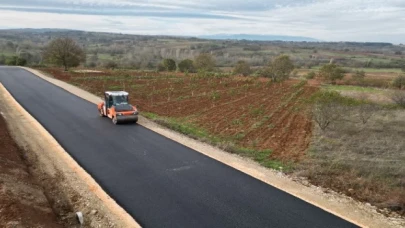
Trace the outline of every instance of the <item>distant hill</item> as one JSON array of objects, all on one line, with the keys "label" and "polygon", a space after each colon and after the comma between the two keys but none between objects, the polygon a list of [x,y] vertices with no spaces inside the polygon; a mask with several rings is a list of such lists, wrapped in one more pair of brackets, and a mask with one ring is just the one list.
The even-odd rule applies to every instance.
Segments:
[{"label": "distant hill", "polygon": [[300,41],[315,42],[320,40],[308,37],[290,36],[274,35],[267,35],[247,34],[215,34],[217,35],[212,35],[200,36],[198,37],[204,39],[225,40],[223,39],[230,40],[241,40],[260,41]]},{"label": "distant hill", "polygon": [[62,32],[75,31],[79,31],[77,30],[66,29],[50,28],[18,28],[14,29],[0,29],[0,31],[5,31],[20,32],[29,33],[29,32],[33,33],[37,33],[54,32]]},{"label": "distant hill", "polygon": [[[223,40],[238,40],[261,41],[291,41],[302,42],[300,41],[314,42],[321,41],[316,39],[308,37],[293,36],[271,35],[246,34],[215,34],[213,35],[199,36],[195,37],[200,39]],[[26,28],[21,28],[19,29],[0,29],[0,31],[9,31],[29,33],[47,33],[70,32],[94,33],[98,32],[92,32],[86,31],[65,29],[47,28],[34,29]],[[178,36],[158,35],[153,36],[156,37],[167,37],[188,39],[193,38],[192,36],[186,36],[182,35]],[[117,34],[126,35],[131,35],[127,34],[115,33]],[[150,36],[144,35],[145,38]],[[98,34],[103,34],[102,32]],[[141,34],[137,36],[142,36]]]}]

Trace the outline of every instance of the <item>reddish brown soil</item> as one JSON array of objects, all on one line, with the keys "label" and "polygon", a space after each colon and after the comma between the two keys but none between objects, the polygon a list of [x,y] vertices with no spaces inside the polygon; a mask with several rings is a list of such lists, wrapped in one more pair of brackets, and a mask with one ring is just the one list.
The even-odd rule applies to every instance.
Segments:
[{"label": "reddish brown soil", "polygon": [[318,84],[304,85],[299,86],[300,80],[292,80],[281,83],[271,83],[268,79],[262,78],[257,79],[246,77],[199,77],[195,75],[186,76],[181,74],[159,73],[128,71],[108,71],[103,74],[97,73],[80,73],[64,72],[57,69],[40,69],[51,74],[56,78],[73,84],[83,88],[93,93],[101,96],[104,90],[125,90],[131,93],[132,103],[138,106],[141,112],[151,112],[163,116],[182,118],[203,128],[211,134],[231,140],[238,145],[244,147],[264,150],[269,149],[273,150],[272,156],[283,161],[297,161],[301,159],[309,144],[312,128],[311,120],[306,114],[307,106],[303,100],[315,92]]},{"label": "reddish brown soil", "polygon": [[18,147],[8,133],[4,119],[0,115],[0,227],[62,227],[58,222],[57,218],[45,196],[41,187],[36,184],[29,172],[26,164],[22,156],[23,152]]}]

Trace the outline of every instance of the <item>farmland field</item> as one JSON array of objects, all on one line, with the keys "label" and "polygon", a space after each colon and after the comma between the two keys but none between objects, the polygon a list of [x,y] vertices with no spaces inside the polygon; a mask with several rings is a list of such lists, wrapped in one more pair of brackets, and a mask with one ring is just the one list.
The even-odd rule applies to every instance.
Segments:
[{"label": "farmland field", "polygon": [[104,73],[67,73],[54,69],[44,70],[57,78],[72,83],[100,96],[104,90],[127,90],[133,103],[144,113],[153,113],[154,116],[169,117],[196,127],[200,128],[208,138],[224,146],[235,147],[245,150],[262,151],[267,151],[266,157],[279,161],[297,161],[302,158],[310,140],[311,134],[311,120],[305,113],[307,106],[303,100],[318,90],[316,87],[312,87],[300,80],[292,80],[282,83],[272,83],[264,79],[233,77],[222,74],[211,76],[185,76],[181,74],[176,74],[128,71],[108,71]]}]

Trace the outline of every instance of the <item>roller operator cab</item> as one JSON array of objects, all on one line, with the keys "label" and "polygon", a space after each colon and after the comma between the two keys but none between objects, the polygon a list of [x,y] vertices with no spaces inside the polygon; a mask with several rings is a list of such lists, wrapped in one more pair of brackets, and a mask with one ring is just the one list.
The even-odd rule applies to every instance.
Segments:
[{"label": "roller operator cab", "polygon": [[103,102],[98,104],[98,109],[100,116],[110,118],[114,124],[125,123],[136,123],[138,120],[138,111],[136,107],[130,104],[129,105],[128,93],[124,91],[108,91],[104,93]]}]

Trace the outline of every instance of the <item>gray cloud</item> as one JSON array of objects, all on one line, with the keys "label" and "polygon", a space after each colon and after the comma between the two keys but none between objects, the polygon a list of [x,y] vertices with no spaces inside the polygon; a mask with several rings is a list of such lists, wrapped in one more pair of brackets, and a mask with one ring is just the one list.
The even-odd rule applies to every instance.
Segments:
[{"label": "gray cloud", "polygon": [[145,7],[157,9],[166,9],[170,8],[189,9],[229,11],[263,11],[275,8],[275,7],[300,5],[312,2],[312,0],[303,0],[299,1],[295,0],[275,0],[271,1],[261,0],[250,0],[246,1],[240,0],[224,0],[220,1],[214,0],[172,0],[174,1],[166,0],[118,0],[114,1],[98,0],[80,0],[76,1],[54,0],[18,0],[14,1],[10,0],[3,0],[0,5],[16,6],[21,7],[35,7],[39,8],[50,7],[68,8],[75,7],[94,7],[100,9],[104,8],[113,9],[121,9],[127,7]]},{"label": "gray cloud", "polygon": [[[0,6],[0,9],[7,10],[17,11],[22,12],[33,12],[54,13],[89,15],[117,16],[145,17],[152,17],[175,18],[196,18],[223,19],[242,19],[236,16],[223,15],[212,13],[193,12],[171,11],[162,11],[144,10],[140,10],[120,9],[122,10],[113,9],[106,11],[99,10],[95,9],[75,9],[53,8],[22,8],[6,6]],[[249,20],[254,20],[252,19],[246,19]]]},{"label": "gray cloud", "polygon": [[[325,40],[379,41],[400,42],[405,43],[405,29],[403,25],[405,21],[405,2],[400,0],[272,0],[146,0],[2,0],[0,4],[0,22],[21,15],[32,18],[43,25],[75,29],[86,29],[90,26],[93,30],[102,31],[113,28],[118,32],[139,33],[145,32],[159,34],[186,35],[202,35],[210,33],[251,33],[307,36]],[[18,20],[11,25],[7,23],[7,27],[36,27],[28,21]],[[83,23],[74,24],[72,18],[81,18],[87,22],[87,27],[83,28]],[[45,19],[41,14],[53,19]],[[140,23],[142,21],[150,23],[146,25]],[[0,27],[6,26],[0,23]]]}]

